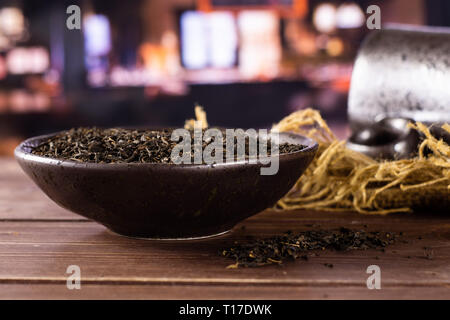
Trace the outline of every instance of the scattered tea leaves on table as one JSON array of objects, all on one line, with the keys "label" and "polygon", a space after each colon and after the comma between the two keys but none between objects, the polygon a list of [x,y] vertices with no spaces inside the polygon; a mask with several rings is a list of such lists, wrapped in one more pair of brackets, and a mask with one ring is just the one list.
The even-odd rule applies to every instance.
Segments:
[{"label": "scattered tea leaves on table", "polygon": [[[370,232],[363,230],[353,230],[345,228],[334,230],[304,231],[295,234],[289,231],[282,235],[272,237],[263,239],[256,239],[243,244],[235,243],[235,246],[222,250],[221,255],[235,260],[235,264],[229,265],[228,268],[247,267],[254,267],[272,264],[279,264],[288,259],[293,260],[299,258],[307,260],[307,252],[315,250],[334,250],[338,251],[355,250],[378,249],[383,248],[395,242],[397,237],[396,233],[386,232]],[[323,265],[331,268],[334,266],[328,262]]]}]

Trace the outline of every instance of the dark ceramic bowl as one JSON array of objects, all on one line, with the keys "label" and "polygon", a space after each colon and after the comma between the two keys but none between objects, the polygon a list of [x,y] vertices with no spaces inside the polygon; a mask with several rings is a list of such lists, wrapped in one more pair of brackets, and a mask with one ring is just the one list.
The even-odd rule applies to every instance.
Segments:
[{"label": "dark ceramic bowl", "polygon": [[257,163],[240,162],[210,165],[143,163],[124,164],[120,163],[107,164],[85,163],[52,159],[31,154],[31,148],[52,135],[34,137],[23,142],[15,149],[15,156],[21,167],[44,192],[49,197],[58,204],[76,213],[100,223],[116,233],[127,236],[135,237],[165,239],[175,239],[198,238],[220,234],[229,230],[239,222],[273,205],[289,191],[313,159],[317,150],[317,144],[309,139],[292,133],[280,133],[280,142],[288,142],[308,146],[302,151],[279,155],[279,172],[274,175],[260,175],[260,168],[270,166]]}]

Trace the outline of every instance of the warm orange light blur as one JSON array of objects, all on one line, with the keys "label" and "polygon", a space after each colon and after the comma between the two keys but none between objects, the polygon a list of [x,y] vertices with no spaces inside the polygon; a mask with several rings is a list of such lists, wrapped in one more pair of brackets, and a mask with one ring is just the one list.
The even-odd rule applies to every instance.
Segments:
[{"label": "warm orange light blur", "polygon": [[197,0],[197,10],[205,12],[210,12],[214,10],[238,11],[247,10],[273,10],[278,11],[279,14],[286,17],[297,18],[302,18],[307,15],[308,9],[308,0],[293,0],[292,5],[282,4],[281,5],[278,1],[274,1],[270,4],[264,5],[223,5],[214,5],[211,0]]},{"label": "warm orange light blur", "polygon": [[344,45],[343,41],[339,38],[335,37],[336,38],[331,38],[328,40],[326,49],[328,54],[333,57],[334,57],[338,56],[342,54],[344,50]]}]

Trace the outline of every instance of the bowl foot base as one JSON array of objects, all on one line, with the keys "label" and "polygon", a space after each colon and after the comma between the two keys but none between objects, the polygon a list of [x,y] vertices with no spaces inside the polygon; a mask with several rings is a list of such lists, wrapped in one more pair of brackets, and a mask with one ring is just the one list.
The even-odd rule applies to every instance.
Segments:
[{"label": "bowl foot base", "polygon": [[230,232],[231,230],[232,229],[227,230],[217,233],[203,236],[179,237],[157,237],[147,236],[149,237],[143,236],[135,236],[127,234],[124,234],[107,228],[106,230],[110,233],[124,237],[134,239],[148,240],[159,241],[173,241],[194,240],[198,240],[205,239],[222,236]]}]

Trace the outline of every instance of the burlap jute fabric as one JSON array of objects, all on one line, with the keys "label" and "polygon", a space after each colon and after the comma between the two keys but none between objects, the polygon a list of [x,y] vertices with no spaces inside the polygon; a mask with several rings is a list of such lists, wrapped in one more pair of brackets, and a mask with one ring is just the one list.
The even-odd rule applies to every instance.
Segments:
[{"label": "burlap jute fabric", "polygon": [[[418,123],[409,125],[423,134],[424,139],[421,143],[417,157],[412,159],[388,161],[377,161],[345,147],[345,141],[339,141],[332,132],[317,110],[307,109],[294,113],[285,118],[275,125],[272,130],[281,132],[290,131],[305,135],[317,141],[320,146],[317,156],[290,192],[276,204],[276,208],[283,210],[297,209],[301,208],[338,211],[347,210],[355,210],[361,213],[372,214],[385,214],[393,212],[433,211],[450,212],[450,146],[442,140],[437,140],[425,125]],[[450,126],[446,124],[441,128],[450,133]]]},{"label": "burlap jute fabric", "polygon": [[[442,140],[438,140],[432,135],[427,127],[421,123],[410,124],[410,126],[421,133],[424,138],[420,145],[417,157],[411,159],[388,161],[378,161],[347,148],[344,141],[337,139],[317,110],[307,109],[292,113],[271,128],[273,132],[295,132],[313,139],[319,143],[318,153],[313,161],[291,190],[276,204],[275,210],[310,209],[336,211],[346,211],[353,210],[366,214],[386,214],[395,212],[434,211],[450,212],[450,146]],[[206,114],[201,107],[197,106],[195,112],[197,120],[186,120],[186,128],[192,128],[196,125],[202,128],[207,128]],[[446,124],[441,128],[450,134],[450,125]]]}]

